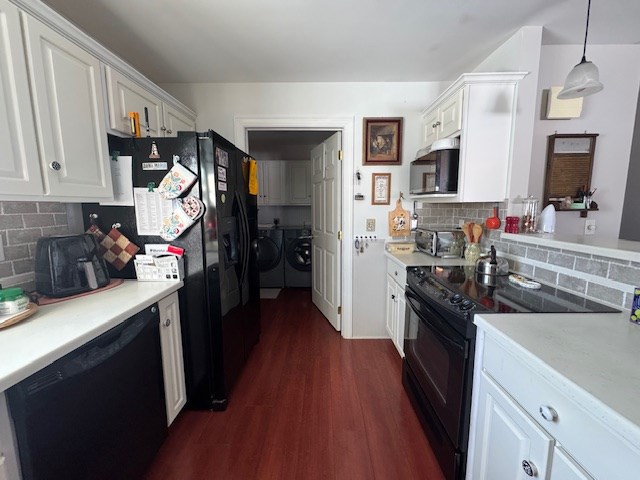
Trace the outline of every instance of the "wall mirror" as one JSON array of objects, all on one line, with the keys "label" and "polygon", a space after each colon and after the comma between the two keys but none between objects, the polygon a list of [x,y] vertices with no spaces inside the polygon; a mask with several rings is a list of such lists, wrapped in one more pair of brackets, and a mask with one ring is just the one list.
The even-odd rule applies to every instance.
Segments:
[{"label": "wall mirror", "polygon": [[[577,194],[581,189],[593,189],[591,183],[592,171],[597,134],[588,134],[556,134],[548,136],[548,147],[543,201],[544,205],[554,204],[556,211],[586,210]],[[564,202],[568,196],[576,204],[572,207]]]}]

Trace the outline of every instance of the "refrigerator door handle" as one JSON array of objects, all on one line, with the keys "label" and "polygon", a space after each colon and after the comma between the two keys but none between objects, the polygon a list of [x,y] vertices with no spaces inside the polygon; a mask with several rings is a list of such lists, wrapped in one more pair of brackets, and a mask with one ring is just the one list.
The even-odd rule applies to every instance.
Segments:
[{"label": "refrigerator door handle", "polygon": [[241,260],[241,269],[240,284],[243,284],[245,279],[248,266],[250,250],[250,238],[248,230],[248,219],[244,204],[241,197],[238,192],[235,192],[236,200],[238,204],[240,222],[241,252],[242,257]]}]

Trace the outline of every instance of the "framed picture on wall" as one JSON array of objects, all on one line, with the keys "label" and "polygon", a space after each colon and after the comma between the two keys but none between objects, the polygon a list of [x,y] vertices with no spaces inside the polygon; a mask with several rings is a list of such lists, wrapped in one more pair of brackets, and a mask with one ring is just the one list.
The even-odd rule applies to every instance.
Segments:
[{"label": "framed picture on wall", "polygon": [[402,129],[403,117],[395,118],[364,118],[363,129],[363,165],[401,165]]},{"label": "framed picture on wall", "polygon": [[390,205],[390,193],[391,173],[372,173],[372,205]]}]

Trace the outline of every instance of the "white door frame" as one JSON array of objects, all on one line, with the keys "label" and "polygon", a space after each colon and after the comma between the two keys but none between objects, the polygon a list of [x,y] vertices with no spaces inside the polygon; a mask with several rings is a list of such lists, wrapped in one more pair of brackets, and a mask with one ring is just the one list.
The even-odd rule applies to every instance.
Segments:
[{"label": "white door frame", "polygon": [[323,117],[239,116],[234,118],[234,144],[242,150],[247,151],[248,139],[248,131],[267,130],[307,131],[312,130],[341,131],[343,156],[342,165],[342,226],[343,238],[341,244],[341,304],[342,308],[341,329],[341,335],[345,338],[353,338],[352,308],[353,249],[348,247],[352,244],[353,234],[353,207],[354,143],[355,117]]}]

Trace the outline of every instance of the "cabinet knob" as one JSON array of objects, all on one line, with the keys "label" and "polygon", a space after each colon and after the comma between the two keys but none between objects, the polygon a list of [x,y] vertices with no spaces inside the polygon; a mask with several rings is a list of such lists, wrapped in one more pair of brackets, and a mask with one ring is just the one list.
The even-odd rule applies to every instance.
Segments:
[{"label": "cabinet knob", "polygon": [[172,134],[172,130],[171,129],[167,129],[167,133],[170,134]]},{"label": "cabinet knob", "polygon": [[396,271],[394,271],[395,276],[399,275],[398,274],[398,272]]},{"label": "cabinet knob", "polygon": [[170,326],[171,323],[171,319],[167,318],[164,323],[165,328],[166,327]]},{"label": "cabinet knob", "polygon": [[557,420],[558,416],[558,415],[557,411],[553,408],[549,406],[544,405],[539,407],[539,413],[541,414],[542,418],[546,420],[546,421],[553,422]]},{"label": "cabinet knob", "polygon": [[165,126],[163,126],[159,129],[164,132],[167,130]]},{"label": "cabinet knob", "polygon": [[537,469],[533,463],[523,459],[522,464],[523,469],[527,475],[533,477],[533,476],[537,476],[538,472]]},{"label": "cabinet knob", "polygon": [[151,308],[151,312],[154,313],[158,312],[157,311],[157,307],[156,306],[152,306]]},{"label": "cabinet knob", "polygon": [[392,300],[395,300],[396,297],[395,294],[392,294],[391,297]]},{"label": "cabinet knob", "polygon": [[50,168],[55,171],[59,171],[61,169],[61,165],[59,162],[55,161],[54,161],[49,164],[49,166]]}]

